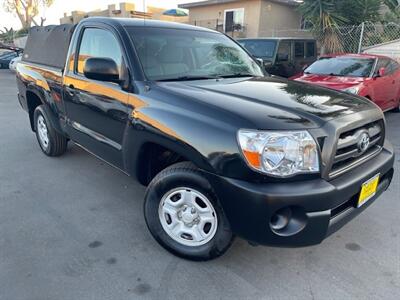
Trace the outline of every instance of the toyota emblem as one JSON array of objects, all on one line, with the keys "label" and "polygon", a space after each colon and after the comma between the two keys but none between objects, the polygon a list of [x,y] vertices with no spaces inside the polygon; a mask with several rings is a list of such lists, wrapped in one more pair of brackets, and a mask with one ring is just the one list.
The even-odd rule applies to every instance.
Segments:
[{"label": "toyota emblem", "polygon": [[361,134],[358,144],[358,148],[359,152],[364,153],[368,148],[370,144],[370,138],[369,134],[365,132]]}]

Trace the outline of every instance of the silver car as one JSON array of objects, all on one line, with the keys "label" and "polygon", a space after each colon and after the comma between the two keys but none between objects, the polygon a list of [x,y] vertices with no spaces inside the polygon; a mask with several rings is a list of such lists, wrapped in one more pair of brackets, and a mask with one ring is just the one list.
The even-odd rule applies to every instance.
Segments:
[{"label": "silver car", "polygon": [[22,56],[21,55],[17,57],[16,57],[10,61],[9,65],[9,69],[14,72],[16,72],[16,69],[17,65],[21,60]]}]

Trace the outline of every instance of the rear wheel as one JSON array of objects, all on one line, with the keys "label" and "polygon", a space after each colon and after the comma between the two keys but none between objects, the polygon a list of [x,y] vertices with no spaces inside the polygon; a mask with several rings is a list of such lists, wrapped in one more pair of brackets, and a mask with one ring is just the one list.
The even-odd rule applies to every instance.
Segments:
[{"label": "rear wheel", "polygon": [[34,120],[36,136],[40,147],[44,154],[48,156],[59,156],[65,153],[67,148],[67,138],[57,132],[53,127],[42,105],[40,105],[35,109],[34,114]]},{"label": "rear wheel", "polygon": [[223,254],[230,246],[233,240],[233,235],[226,217],[210,184],[198,169],[189,163],[178,163],[160,172],[153,180],[148,187],[145,198],[144,211],[147,225],[154,238],[166,249],[176,255],[191,260],[210,260]]}]

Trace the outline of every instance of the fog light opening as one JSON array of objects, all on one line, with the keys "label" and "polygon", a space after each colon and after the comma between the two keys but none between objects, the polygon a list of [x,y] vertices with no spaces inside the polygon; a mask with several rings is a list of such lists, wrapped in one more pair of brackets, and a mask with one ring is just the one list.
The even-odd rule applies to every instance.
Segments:
[{"label": "fog light opening", "polygon": [[269,225],[272,231],[276,234],[280,236],[290,236],[294,235],[298,233],[304,229],[307,223],[307,215],[301,207],[289,206],[284,208],[280,209],[273,214],[269,221]]},{"label": "fog light opening", "polygon": [[270,223],[272,229],[278,231],[282,230],[283,229],[288,226],[292,213],[291,209],[288,207],[287,207],[276,212],[272,217]]}]

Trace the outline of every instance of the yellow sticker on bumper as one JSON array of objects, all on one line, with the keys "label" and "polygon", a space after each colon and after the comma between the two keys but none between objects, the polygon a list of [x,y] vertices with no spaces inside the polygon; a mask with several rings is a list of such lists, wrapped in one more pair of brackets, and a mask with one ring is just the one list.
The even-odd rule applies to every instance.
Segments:
[{"label": "yellow sticker on bumper", "polygon": [[363,184],[361,190],[358,201],[358,205],[356,206],[358,207],[362,206],[364,204],[376,194],[377,189],[379,181],[379,174],[378,174]]}]

